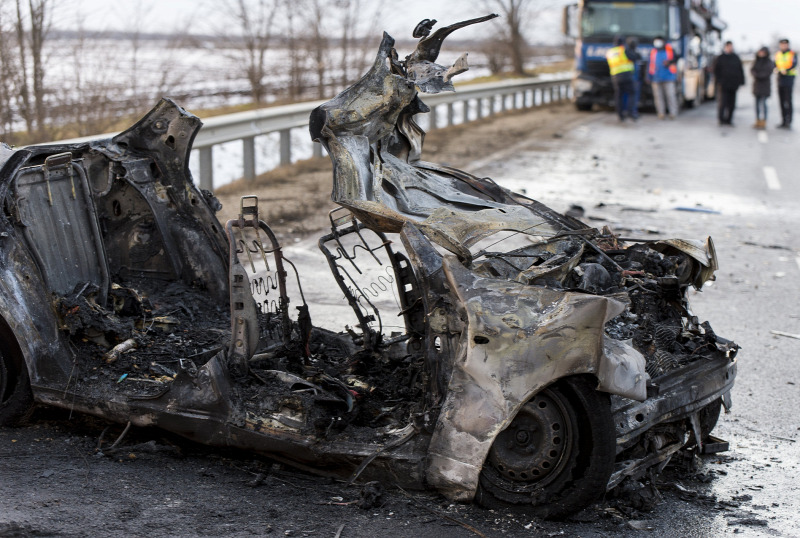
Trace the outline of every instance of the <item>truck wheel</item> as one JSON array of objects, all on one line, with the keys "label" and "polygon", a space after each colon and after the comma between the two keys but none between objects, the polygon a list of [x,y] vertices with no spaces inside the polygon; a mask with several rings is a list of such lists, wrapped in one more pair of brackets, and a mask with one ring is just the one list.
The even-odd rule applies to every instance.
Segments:
[{"label": "truck wheel", "polygon": [[592,110],[593,106],[591,103],[576,103],[576,109],[579,111],[584,111],[584,112]]},{"label": "truck wheel", "polygon": [[29,413],[32,408],[33,400],[27,369],[24,364],[16,364],[10,356],[0,351],[0,426],[12,426],[20,423]]},{"label": "truck wheel", "polygon": [[550,519],[559,519],[584,508],[604,493],[614,465],[616,439],[608,395],[596,391],[591,381],[583,377],[573,377],[562,380],[542,390],[526,403],[508,427],[496,437],[481,473],[475,501],[488,508],[501,508],[516,507],[539,517]]}]

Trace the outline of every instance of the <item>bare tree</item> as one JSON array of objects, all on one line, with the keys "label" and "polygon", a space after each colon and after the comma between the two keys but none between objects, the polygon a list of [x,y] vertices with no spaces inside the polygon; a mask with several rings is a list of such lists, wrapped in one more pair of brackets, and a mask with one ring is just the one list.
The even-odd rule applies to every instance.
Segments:
[{"label": "bare tree", "polygon": [[308,11],[309,17],[309,32],[308,47],[316,76],[317,96],[320,100],[326,97],[326,73],[328,65],[330,48],[330,42],[323,27],[326,15],[328,14],[328,6],[325,0],[311,0]]},{"label": "bare tree", "polygon": [[18,87],[20,102],[20,112],[24,119],[29,133],[36,132],[39,137],[43,136],[46,116],[45,89],[44,85],[45,67],[42,54],[45,40],[50,27],[50,20],[51,0],[28,0],[27,5],[23,5],[22,0],[16,0],[16,34],[19,57]]},{"label": "bare tree", "polygon": [[552,0],[481,0],[484,7],[489,10],[496,10],[502,16],[499,20],[500,30],[499,40],[495,42],[495,50],[498,43],[504,43],[507,48],[507,53],[510,60],[513,73],[517,75],[524,75],[529,46],[525,34],[537,14],[555,4]]},{"label": "bare tree", "polygon": [[9,3],[5,0],[0,0],[0,132],[2,133],[3,141],[12,142],[11,138],[14,122],[14,83],[16,76],[16,63],[13,50],[14,32],[14,26],[12,17],[7,8]]},{"label": "bare tree", "polygon": [[102,68],[115,60],[116,51],[112,48],[98,47],[96,42],[88,38],[79,20],[76,29],[77,35],[68,41],[64,40],[63,47],[68,54],[62,57],[62,61],[69,62],[68,77],[61,81],[65,91],[55,93],[49,113],[53,124],[53,136],[60,137],[84,136],[106,132],[114,125],[117,117],[117,105],[114,98],[122,95],[126,85],[125,80],[118,80],[111,72]]},{"label": "bare tree", "polygon": [[340,29],[339,39],[340,53],[340,86],[344,88],[353,82],[353,77],[359,77],[368,64],[368,54],[373,51],[374,43],[369,42],[369,46],[365,46],[366,37],[374,32],[375,28],[379,27],[384,5],[384,2],[366,2],[362,0],[333,0],[333,9],[338,13],[337,22]]},{"label": "bare tree", "polygon": [[50,27],[50,13],[51,5],[50,0],[29,0],[28,3],[30,19],[29,32],[30,51],[32,59],[33,93],[35,104],[35,112],[37,124],[37,130],[41,136],[44,131],[46,116],[45,89],[44,82],[45,67],[42,56],[45,39]]},{"label": "bare tree", "polygon": [[257,103],[263,103],[267,93],[264,79],[267,74],[267,53],[272,45],[275,19],[282,0],[226,0],[221,7],[215,6],[215,13],[227,13],[229,18],[217,30],[220,39],[227,47],[233,60],[237,62],[245,74],[249,84],[252,99]]}]

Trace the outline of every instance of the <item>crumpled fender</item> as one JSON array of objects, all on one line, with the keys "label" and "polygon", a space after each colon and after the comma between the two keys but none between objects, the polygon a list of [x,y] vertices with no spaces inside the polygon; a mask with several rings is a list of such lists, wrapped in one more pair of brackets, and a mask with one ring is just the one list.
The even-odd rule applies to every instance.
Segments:
[{"label": "crumpled fender", "polygon": [[[58,324],[50,302],[46,287],[36,266],[13,232],[9,229],[8,236],[0,239],[0,323],[5,325],[10,334],[5,334],[4,338],[13,338],[18,346],[29,373],[30,381],[34,385],[68,379],[71,366],[71,360],[58,330]],[[2,341],[3,346],[12,346],[12,342]]]},{"label": "crumpled fender", "polygon": [[563,377],[584,374],[594,374],[599,380],[598,390],[642,401],[646,399],[645,358],[628,344],[605,338],[604,324],[626,308],[626,302],[619,296],[601,296],[557,290],[478,276],[465,267],[453,256],[445,256],[443,264],[448,283],[463,310],[460,314],[467,324],[461,338],[461,346],[453,364],[447,392],[429,447],[427,481],[451,500],[470,501],[475,494],[481,469],[495,437],[506,428],[523,404],[542,388]]}]

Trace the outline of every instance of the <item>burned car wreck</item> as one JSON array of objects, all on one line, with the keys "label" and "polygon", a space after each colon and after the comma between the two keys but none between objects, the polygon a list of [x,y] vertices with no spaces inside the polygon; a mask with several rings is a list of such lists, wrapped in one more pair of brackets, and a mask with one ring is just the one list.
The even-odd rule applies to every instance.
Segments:
[{"label": "burned car wreck", "polygon": [[[256,198],[243,197],[239,218],[220,224],[217,200],[194,186],[187,162],[200,120],[166,99],[128,130],[112,138],[81,144],[2,149],[0,234],[0,425],[16,422],[35,401],[143,426],[156,426],[207,444],[249,449],[314,472],[351,479],[378,479],[408,487],[433,487],[451,500],[477,501],[486,506],[518,505],[539,516],[557,518],[579,510],[626,479],[665,465],[676,451],[692,446],[702,451],[723,405],[729,408],[738,348],[691,314],[686,291],[713,278],[717,263],[712,240],[624,240],[466,172],[420,160],[424,134],[413,117],[428,110],[417,92],[453,91],[451,78],[466,69],[466,55],[449,68],[435,63],[445,37],[461,27],[489,20],[492,15],[431,31],[432,20],[416,28],[417,49],[402,61],[385,34],[372,68],[360,81],[311,113],[310,134],[327,149],[334,166],[331,230],[318,244],[354,320],[352,327],[315,327],[302,287],[303,267],[295,265],[259,213]],[[397,301],[394,313],[377,307],[380,292]]]}]

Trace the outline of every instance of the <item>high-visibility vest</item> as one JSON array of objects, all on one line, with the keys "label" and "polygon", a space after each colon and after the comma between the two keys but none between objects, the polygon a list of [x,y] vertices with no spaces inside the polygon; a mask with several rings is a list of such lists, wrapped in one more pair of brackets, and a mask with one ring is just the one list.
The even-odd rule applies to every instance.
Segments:
[{"label": "high-visibility vest", "polygon": [[[652,48],[650,53],[649,70],[650,75],[655,75],[657,68],[656,64],[657,50],[656,48]],[[665,44],[665,48],[667,55],[667,60],[672,62],[674,58],[674,52],[673,47],[669,44]],[[675,64],[671,64],[669,67],[670,73],[677,74],[677,68]]]},{"label": "high-visibility vest", "polygon": [[794,63],[795,53],[792,51],[777,51],[775,57],[775,62],[776,66],[779,71],[786,71],[786,76],[797,76],[797,67],[792,68],[792,64]]},{"label": "high-visibility vest", "polygon": [[626,55],[624,46],[620,45],[607,50],[606,57],[610,70],[611,77],[626,72],[630,72],[634,71],[634,64]]}]

